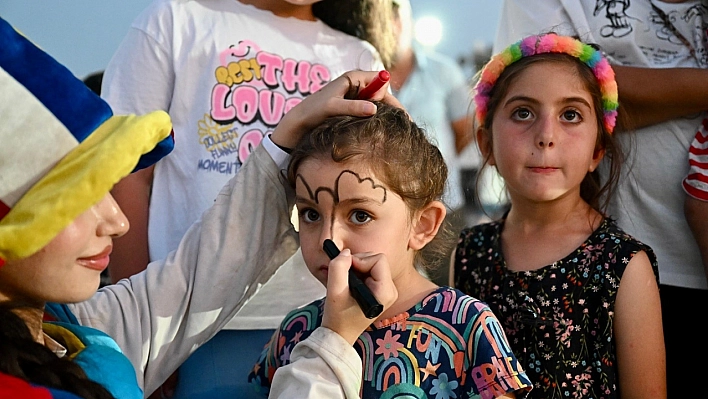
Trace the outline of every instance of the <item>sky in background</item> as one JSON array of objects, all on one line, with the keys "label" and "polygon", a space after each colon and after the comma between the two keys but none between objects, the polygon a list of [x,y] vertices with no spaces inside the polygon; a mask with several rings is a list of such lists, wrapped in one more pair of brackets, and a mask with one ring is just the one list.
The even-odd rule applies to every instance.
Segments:
[{"label": "sky in background", "polygon": [[[93,72],[104,69],[135,17],[149,4],[151,0],[72,0],[64,1],[42,0],[0,0],[0,15],[20,31],[70,69],[77,77],[82,78]],[[436,48],[442,53],[457,59],[469,56],[475,47],[493,42],[502,2],[498,0],[411,0],[414,18],[433,15],[441,21],[443,28],[443,36]]]}]

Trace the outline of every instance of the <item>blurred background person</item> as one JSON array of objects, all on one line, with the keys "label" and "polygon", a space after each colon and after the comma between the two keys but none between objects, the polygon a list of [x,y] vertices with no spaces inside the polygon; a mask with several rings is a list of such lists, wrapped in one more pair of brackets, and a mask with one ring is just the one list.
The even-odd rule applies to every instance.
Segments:
[{"label": "blurred background person", "polygon": [[[453,224],[455,231],[459,231],[466,223],[464,219],[465,196],[463,189],[459,156],[467,146],[473,143],[472,132],[471,87],[460,65],[452,58],[430,49],[426,49],[414,39],[414,23],[410,0],[393,0],[394,33],[396,37],[397,47],[390,70],[392,91],[416,122],[428,131],[431,139],[439,148],[448,166],[449,174],[444,200],[451,210],[448,216]],[[447,283],[447,269],[434,273],[430,277],[442,286]],[[471,163],[477,166],[480,162],[478,152],[474,151]]]}]

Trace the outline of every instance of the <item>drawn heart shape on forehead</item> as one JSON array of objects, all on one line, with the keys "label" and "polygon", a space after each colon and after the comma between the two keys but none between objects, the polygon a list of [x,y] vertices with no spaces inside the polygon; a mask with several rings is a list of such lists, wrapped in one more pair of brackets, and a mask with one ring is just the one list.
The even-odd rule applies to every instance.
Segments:
[{"label": "drawn heart shape on forehead", "polygon": [[339,189],[343,184],[360,184],[369,187],[372,191],[372,197],[375,198],[379,197],[381,203],[385,203],[387,196],[387,190],[383,185],[377,184],[371,177],[362,177],[356,172],[347,169],[342,171],[337,177],[334,182],[334,187],[330,187],[322,186],[315,189],[314,191],[301,174],[297,174],[297,181],[301,182],[307,191],[310,199],[319,204],[319,195],[323,192],[329,193],[333,199],[336,206],[341,200]]}]

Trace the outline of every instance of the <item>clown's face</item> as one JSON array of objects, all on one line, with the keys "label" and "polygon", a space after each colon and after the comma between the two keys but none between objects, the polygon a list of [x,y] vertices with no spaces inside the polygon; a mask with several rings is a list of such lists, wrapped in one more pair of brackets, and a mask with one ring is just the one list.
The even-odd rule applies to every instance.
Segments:
[{"label": "clown's face", "polygon": [[22,260],[10,261],[0,268],[0,302],[14,301],[43,306],[44,302],[72,303],[87,299],[95,292],[99,285],[101,272],[107,267],[112,247],[112,238],[122,236],[128,229],[128,221],[111,195],[107,194],[102,200],[80,215],[48,244],[36,253]]}]

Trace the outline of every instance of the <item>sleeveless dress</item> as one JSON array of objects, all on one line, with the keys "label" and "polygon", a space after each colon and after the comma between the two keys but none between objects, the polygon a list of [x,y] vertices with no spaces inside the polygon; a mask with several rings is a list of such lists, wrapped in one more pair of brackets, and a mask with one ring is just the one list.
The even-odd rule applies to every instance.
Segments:
[{"label": "sleeveless dress", "polygon": [[467,294],[486,302],[500,321],[515,354],[535,386],[528,398],[585,398],[606,399],[619,397],[616,350],[613,334],[613,321],[615,300],[622,276],[631,258],[640,251],[645,251],[651,262],[654,273],[658,282],[658,271],[656,258],[651,248],[623,232],[612,219],[606,218],[581,246],[564,258],[537,270],[516,272],[508,270],[502,253],[500,237],[504,224],[502,220],[465,229],[461,232],[455,254],[455,287]]}]

